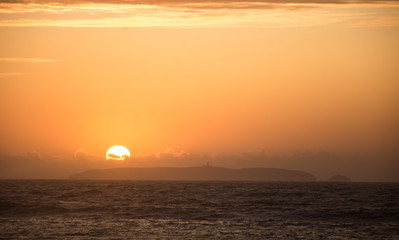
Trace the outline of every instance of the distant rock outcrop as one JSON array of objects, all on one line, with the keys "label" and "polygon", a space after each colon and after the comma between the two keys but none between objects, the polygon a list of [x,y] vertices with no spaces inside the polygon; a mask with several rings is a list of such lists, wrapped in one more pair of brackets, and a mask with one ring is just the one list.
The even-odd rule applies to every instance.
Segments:
[{"label": "distant rock outcrop", "polygon": [[179,168],[169,167],[147,168],[117,168],[98,170],[90,170],[70,176],[70,179],[98,179],[121,180],[195,180],[193,181],[202,180],[229,181],[315,181],[315,176],[306,172],[280,169],[270,168],[256,168],[234,169],[216,167],[205,166],[201,167],[191,167]]},{"label": "distant rock outcrop", "polygon": [[347,176],[339,175],[335,175],[333,176],[327,181],[332,182],[351,182],[351,181]]}]

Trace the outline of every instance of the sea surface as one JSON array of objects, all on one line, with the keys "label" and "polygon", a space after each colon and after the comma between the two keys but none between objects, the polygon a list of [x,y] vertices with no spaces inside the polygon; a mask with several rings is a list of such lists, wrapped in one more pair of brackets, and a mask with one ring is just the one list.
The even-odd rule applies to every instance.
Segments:
[{"label": "sea surface", "polygon": [[399,183],[322,183],[318,182],[300,183],[230,182],[136,181],[91,181],[69,180],[0,180],[0,239],[399,239]]}]

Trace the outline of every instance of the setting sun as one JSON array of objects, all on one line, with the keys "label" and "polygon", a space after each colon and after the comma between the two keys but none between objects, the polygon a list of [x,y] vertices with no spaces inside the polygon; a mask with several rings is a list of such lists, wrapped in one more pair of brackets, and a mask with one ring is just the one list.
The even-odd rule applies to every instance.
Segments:
[{"label": "setting sun", "polygon": [[122,239],[250,239],[257,238],[284,239],[313,238],[328,239],[399,239],[399,165],[399,0],[0,0],[0,239],[21,239],[115,238]]},{"label": "setting sun", "polygon": [[115,146],[114,146],[109,149],[106,154],[106,159],[109,160],[124,160],[130,157],[130,153],[128,149],[127,148],[123,146],[117,146],[119,145]]}]

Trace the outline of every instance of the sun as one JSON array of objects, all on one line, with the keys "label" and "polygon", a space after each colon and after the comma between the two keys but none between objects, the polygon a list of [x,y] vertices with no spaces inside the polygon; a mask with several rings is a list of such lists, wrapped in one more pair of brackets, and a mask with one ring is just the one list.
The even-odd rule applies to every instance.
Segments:
[{"label": "sun", "polygon": [[106,159],[109,160],[124,160],[130,157],[130,153],[128,149],[126,147],[118,145],[110,147],[106,154]]}]

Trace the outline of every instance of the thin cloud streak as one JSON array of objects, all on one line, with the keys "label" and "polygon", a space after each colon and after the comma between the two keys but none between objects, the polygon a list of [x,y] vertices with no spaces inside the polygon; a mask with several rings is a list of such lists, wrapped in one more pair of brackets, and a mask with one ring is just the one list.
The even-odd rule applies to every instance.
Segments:
[{"label": "thin cloud streak", "polygon": [[369,27],[379,27],[383,26],[390,27],[398,26],[399,21],[399,17],[390,16],[388,17],[383,17],[375,19],[367,20],[362,21],[352,25],[352,27],[356,28]]},{"label": "thin cloud streak", "polygon": [[[150,6],[148,8],[143,6],[139,9],[123,9],[124,14],[115,13],[116,9],[111,10],[114,11],[107,15],[99,14],[98,18],[83,18],[92,11],[83,12],[80,16],[73,19],[68,18],[66,19],[60,14],[48,18],[26,19],[10,19],[0,20],[0,26],[5,27],[40,27],[44,26],[51,27],[151,27],[236,27],[248,26],[269,27],[300,27],[319,26],[333,24],[346,24],[347,26],[368,27],[367,22],[370,22],[371,26],[399,26],[399,21],[396,17],[388,21],[375,21],[381,18],[380,13],[376,12],[365,12],[359,11],[355,12],[335,10],[310,8],[302,11],[295,11],[280,9],[271,10],[266,15],[264,9],[231,9],[227,10],[219,9],[200,9],[192,10]],[[392,10],[399,12],[398,7]]]},{"label": "thin cloud streak", "polygon": [[27,73],[0,73],[0,78],[5,78],[9,77],[20,76],[27,75]]},{"label": "thin cloud streak", "polygon": [[121,11],[129,9],[163,7],[185,9],[282,9],[293,10],[306,8],[325,7],[350,5],[391,6],[399,6],[399,0],[381,1],[348,1],[332,0],[328,1],[318,0],[290,1],[268,0],[254,0],[226,1],[216,0],[212,1],[192,0],[158,1],[103,1],[99,0],[87,1],[12,1],[0,2],[0,13],[21,13],[44,12],[59,14],[63,12],[68,12],[76,10],[109,11]]},{"label": "thin cloud streak", "polygon": [[55,59],[37,58],[0,58],[0,62],[12,62],[29,63],[46,63],[57,62],[59,61]]},{"label": "thin cloud streak", "polygon": [[387,0],[383,1],[377,0],[238,0],[240,1],[234,0],[214,0],[210,1],[204,0],[110,0],[69,0],[2,0],[0,3],[5,3],[14,4],[18,3],[23,4],[34,4],[57,5],[64,5],[87,4],[115,4],[138,5],[143,4],[156,5],[169,4],[174,3],[174,4],[197,3],[230,3],[234,2],[245,3],[272,3],[283,4],[287,3],[294,4],[365,4],[363,3],[369,4],[370,3],[377,4],[398,3],[398,0]]},{"label": "thin cloud streak", "polygon": [[368,27],[367,22],[372,26],[399,26],[399,20],[392,17],[383,21],[378,21],[382,16],[386,17],[386,11],[394,15],[399,14],[399,0],[379,1],[326,0],[291,0],[287,1],[277,0],[264,0],[224,1],[218,0],[210,2],[198,0],[153,1],[149,0],[135,1],[122,0],[108,1],[99,0],[77,1],[72,0],[52,1],[23,1],[17,0],[0,2],[0,27],[36,27],[40,26],[57,27],[226,27],[249,26],[255,25],[265,27],[301,27],[345,23],[351,17],[351,23],[347,26]]}]

